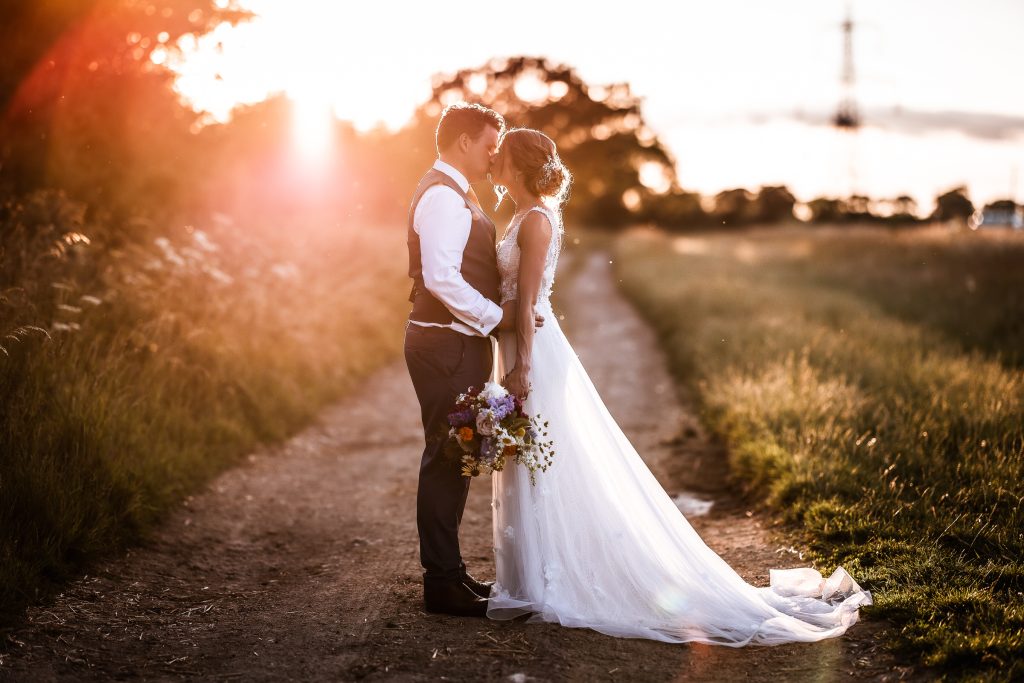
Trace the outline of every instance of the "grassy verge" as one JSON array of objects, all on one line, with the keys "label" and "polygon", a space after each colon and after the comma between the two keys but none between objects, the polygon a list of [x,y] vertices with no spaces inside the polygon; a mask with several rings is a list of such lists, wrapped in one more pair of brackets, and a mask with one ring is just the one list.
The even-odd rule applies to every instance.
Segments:
[{"label": "grassy verge", "polygon": [[844,566],[877,596],[872,612],[899,624],[896,647],[947,674],[1000,678],[1024,677],[1024,470],[1024,375],[1020,373],[1017,343],[1024,286],[1024,238],[951,234],[931,231],[900,235],[883,232],[806,231],[796,229],[724,235],[670,236],[635,230],[615,243],[616,265],[624,290],[658,329],[679,380],[697,392],[707,424],[730,443],[734,477],[803,531],[818,563]]},{"label": "grassy verge", "polygon": [[[235,226],[224,220],[217,238],[196,229],[128,243],[69,240],[66,235],[88,230],[67,217],[47,239],[65,250],[25,248],[19,264],[21,285],[6,287],[5,355],[0,354],[0,611],[8,620],[29,600],[87,566],[90,561],[140,538],[169,508],[258,444],[285,438],[400,349],[406,305],[404,231],[370,226],[340,226],[330,235],[316,225]],[[8,207],[7,232],[32,221],[32,210],[48,213],[67,202],[47,196],[31,199],[41,206]],[[258,234],[279,236],[289,230],[292,237],[272,248]],[[293,238],[304,230],[321,231],[315,245]],[[52,229],[37,220],[32,235]],[[22,316],[16,329],[9,320]]]},{"label": "grassy verge", "polygon": [[788,249],[814,249],[814,259],[788,258],[788,274],[796,283],[815,284],[849,292],[878,306],[889,315],[924,326],[968,350],[978,350],[1010,367],[1024,369],[1024,298],[1020,268],[1023,237],[1019,234],[1003,230],[980,234],[962,233],[940,229],[907,230],[857,229],[832,228],[821,231],[820,238],[808,243],[806,236],[789,241]]}]

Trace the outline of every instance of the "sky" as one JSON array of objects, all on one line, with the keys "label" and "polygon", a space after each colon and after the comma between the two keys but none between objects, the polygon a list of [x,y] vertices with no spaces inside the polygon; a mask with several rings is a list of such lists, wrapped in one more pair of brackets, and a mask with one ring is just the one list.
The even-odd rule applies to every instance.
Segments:
[{"label": "sky", "polygon": [[[1024,202],[1024,0],[989,0],[938,3],[921,0],[810,0],[666,2],[631,0],[627,3],[521,0],[513,5],[461,1],[427,3],[242,0],[259,18],[239,27],[222,27],[209,36],[184,43],[185,59],[168,62],[179,74],[178,89],[186,100],[223,121],[235,103],[256,101],[283,90],[311,111],[325,107],[366,129],[379,121],[398,128],[429,94],[431,75],[481,65],[494,56],[536,55],[571,66],[589,83],[627,82],[643,98],[645,118],[674,154],[682,187],[708,194],[739,185],[787,184],[800,199],[857,192],[883,198],[910,193],[928,210],[936,193],[964,183],[977,203],[1014,195]],[[866,125],[853,137],[826,125],[841,95],[842,34],[839,26],[849,7],[854,21],[855,94]]]}]

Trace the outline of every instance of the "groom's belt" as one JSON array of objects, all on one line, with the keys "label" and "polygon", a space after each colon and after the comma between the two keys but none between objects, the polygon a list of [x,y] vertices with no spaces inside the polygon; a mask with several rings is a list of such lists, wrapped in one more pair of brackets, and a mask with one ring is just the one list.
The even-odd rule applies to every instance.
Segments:
[{"label": "groom's belt", "polygon": [[408,323],[421,331],[463,334],[446,324],[442,325],[432,324],[431,321],[422,321],[416,320],[409,318]]},{"label": "groom's belt", "polygon": [[409,318],[406,325],[406,331],[415,330],[414,334],[419,335],[424,335],[428,338],[435,338],[439,340],[456,338],[464,341],[467,343],[480,343],[489,342],[491,337],[498,338],[498,334],[497,330],[493,331],[487,336],[480,336],[461,331],[450,326],[422,325],[415,323],[427,321],[417,321]]}]

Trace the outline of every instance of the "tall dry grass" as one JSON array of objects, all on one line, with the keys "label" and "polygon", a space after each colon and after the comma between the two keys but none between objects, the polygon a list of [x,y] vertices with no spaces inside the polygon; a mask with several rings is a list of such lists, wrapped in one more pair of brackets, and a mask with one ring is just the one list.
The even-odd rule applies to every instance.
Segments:
[{"label": "tall dry grass", "polygon": [[286,224],[236,223],[217,215],[207,225],[164,231],[160,226],[140,225],[127,232],[87,224],[84,208],[53,192],[40,192],[6,204],[0,214],[4,269],[0,277],[0,519],[0,608],[9,615],[52,583],[79,571],[91,560],[139,538],[171,506],[261,442],[280,440],[310,420],[324,404],[338,398],[400,349],[406,305],[404,231],[393,226],[348,225],[311,217]]},{"label": "tall dry grass", "polygon": [[615,259],[624,289],[659,331],[679,380],[697,392],[707,423],[731,445],[731,467],[736,480],[802,530],[819,563],[845,566],[877,596],[873,613],[899,624],[897,646],[949,676],[1024,677],[1024,376],[1020,369],[1020,326],[1024,316],[1024,236],[950,233],[938,229],[909,232],[792,229],[721,235],[668,236],[650,231],[636,231],[617,241]]}]

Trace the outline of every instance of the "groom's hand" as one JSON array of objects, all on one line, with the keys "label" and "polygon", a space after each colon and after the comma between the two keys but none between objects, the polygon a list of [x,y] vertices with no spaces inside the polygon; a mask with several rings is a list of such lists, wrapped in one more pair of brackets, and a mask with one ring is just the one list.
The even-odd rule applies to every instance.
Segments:
[{"label": "groom's hand", "polygon": [[[498,331],[506,330],[510,331],[514,329],[517,317],[518,305],[518,300],[513,300],[500,305],[503,311],[503,315],[497,327]],[[543,327],[545,319],[543,315],[535,314],[535,328]]]}]

